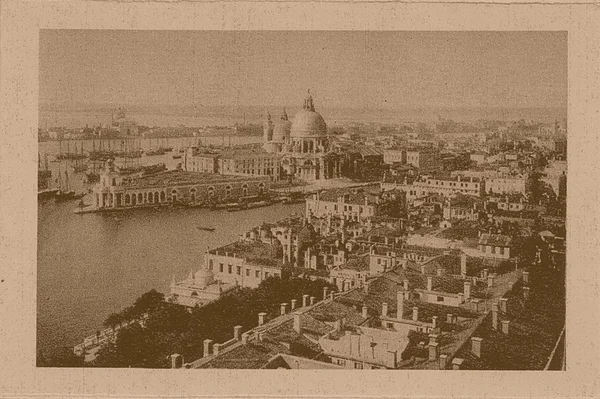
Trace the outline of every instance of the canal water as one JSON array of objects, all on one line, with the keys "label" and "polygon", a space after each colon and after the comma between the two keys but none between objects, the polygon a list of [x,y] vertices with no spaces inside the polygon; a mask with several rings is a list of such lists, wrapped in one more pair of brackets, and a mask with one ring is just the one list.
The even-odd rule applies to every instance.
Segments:
[{"label": "canal water", "polygon": [[[47,355],[64,346],[72,346],[80,342],[84,337],[95,333],[109,314],[131,304],[141,294],[153,288],[167,293],[173,275],[178,280],[184,279],[191,270],[196,271],[203,263],[203,254],[208,249],[234,241],[239,235],[263,222],[272,222],[303,211],[303,204],[280,205],[237,212],[213,211],[206,209],[139,209],[107,214],[73,214],[77,202],[58,203],[48,201],[38,204],[37,324],[37,346]],[[216,227],[213,233],[197,229],[197,226]]]}]

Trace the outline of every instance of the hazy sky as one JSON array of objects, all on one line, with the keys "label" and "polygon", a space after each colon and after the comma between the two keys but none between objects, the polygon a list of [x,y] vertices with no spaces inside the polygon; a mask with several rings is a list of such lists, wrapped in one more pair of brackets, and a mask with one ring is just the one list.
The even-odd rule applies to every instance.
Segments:
[{"label": "hazy sky", "polygon": [[69,106],[74,104],[155,105],[300,105],[308,87],[314,94],[316,103],[332,107],[398,108],[405,107],[567,107],[567,32],[366,32],[264,31],[260,32],[170,31],[136,31],[62,30],[40,32],[40,103]]}]

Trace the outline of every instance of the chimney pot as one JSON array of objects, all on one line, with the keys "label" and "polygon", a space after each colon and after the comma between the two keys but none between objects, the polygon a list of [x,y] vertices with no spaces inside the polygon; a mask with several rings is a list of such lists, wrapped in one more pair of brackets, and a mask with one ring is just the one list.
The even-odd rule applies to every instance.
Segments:
[{"label": "chimney pot", "polygon": [[427,289],[428,291],[432,291],[433,289],[433,277],[429,276],[427,278]]},{"label": "chimney pot", "polygon": [[264,312],[262,312],[258,314],[258,325],[260,326],[264,324],[265,322],[266,313]]},{"label": "chimney pot", "polygon": [[467,256],[465,253],[461,253],[461,274],[462,276],[466,276],[467,272]]},{"label": "chimney pot", "polygon": [[234,327],[234,338],[237,342],[238,341],[240,340],[240,336],[242,328],[242,326],[238,325]]},{"label": "chimney pot", "polygon": [[413,313],[412,317],[413,321],[418,321],[418,316],[419,308],[417,307],[413,307]]},{"label": "chimney pot", "polygon": [[209,339],[205,339],[203,342],[203,357],[207,357],[211,355],[213,340]]},{"label": "chimney pot", "polygon": [[400,292],[398,292],[397,295],[397,318],[398,320],[402,320],[403,319],[404,307],[404,293]]},{"label": "chimney pot", "polygon": [[446,368],[448,355],[442,354],[439,357],[439,363],[438,363],[440,371],[441,370],[445,370]]},{"label": "chimney pot", "polygon": [[466,300],[470,299],[471,295],[471,282],[467,282],[469,281],[465,282],[464,283],[464,296],[465,300]]},{"label": "chimney pot", "polygon": [[317,297],[311,296],[310,299],[310,304],[311,306],[315,304],[316,298]]},{"label": "chimney pot", "polygon": [[171,357],[171,368],[176,369],[181,368],[183,364],[183,357],[179,354],[173,354],[169,357]]},{"label": "chimney pot", "polygon": [[436,360],[438,357],[438,353],[439,347],[438,349],[439,344],[436,342],[430,342],[429,345],[429,360],[432,361]]},{"label": "chimney pot", "polygon": [[362,318],[368,318],[368,307],[366,306],[362,306]]},{"label": "chimney pot", "polygon": [[382,316],[387,317],[388,315],[388,304],[389,303],[385,302],[383,303],[382,304]]},{"label": "chimney pot", "polygon": [[294,330],[298,333],[300,334],[302,331],[301,319],[301,315],[299,312],[295,312],[293,316],[294,317],[293,322]]},{"label": "chimney pot", "polygon": [[529,299],[530,289],[529,287],[523,287],[523,297],[526,301],[527,300]]},{"label": "chimney pot", "polygon": [[482,343],[483,339],[478,337],[472,337],[471,340],[472,346],[471,350],[474,355],[479,358],[481,358],[481,351]]},{"label": "chimney pot", "polygon": [[409,280],[405,279],[404,281],[403,279],[403,287],[405,291],[408,291],[409,289]]},{"label": "chimney pot", "polygon": [[438,316],[432,316],[432,328],[435,329],[437,328],[437,322]]},{"label": "chimney pot", "polygon": [[487,282],[488,288],[489,288],[493,287],[494,281],[494,276],[490,275],[488,275],[487,278]]},{"label": "chimney pot", "polygon": [[335,294],[336,293],[332,292],[328,295],[330,296],[330,300],[332,300],[332,302],[335,298]]},{"label": "chimney pot", "polygon": [[447,318],[446,320],[447,324],[453,324],[453,314],[447,314]]},{"label": "chimney pot", "polygon": [[498,328],[498,305],[497,303],[493,303],[492,306],[492,328],[495,330],[499,329]]},{"label": "chimney pot", "polygon": [[524,271],[522,275],[524,285],[525,284],[529,284],[529,273],[528,271]]},{"label": "chimney pot", "polygon": [[302,296],[302,306],[304,307],[308,306],[309,302],[309,295],[306,295],[306,294]]},{"label": "chimney pot", "polygon": [[503,313],[507,313],[508,298],[500,298],[499,302],[500,306],[500,311]]},{"label": "chimney pot", "polygon": [[216,342],[213,346],[213,354],[216,356],[218,356],[220,351],[221,344],[217,343]]},{"label": "chimney pot", "polygon": [[241,338],[242,344],[246,344],[248,343],[248,339],[250,334],[247,332],[241,334]]},{"label": "chimney pot", "polygon": [[454,358],[452,361],[453,370],[460,370],[464,361],[464,359],[460,358]]},{"label": "chimney pot", "polygon": [[504,321],[501,321],[502,329],[502,333],[506,335],[510,334],[509,333],[509,329],[510,321],[506,320],[502,320]]},{"label": "chimney pot", "polygon": [[297,301],[296,299],[292,299],[291,302],[291,310],[292,310],[296,309],[296,305]]},{"label": "chimney pot", "polygon": [[329,288],[325,287],[323,289],[323,300],[326,300],[327,298],[328,293],[328,289]]},{"label": "chimney pot", "polygon": [[287,303],[281,303],[280,307],[281,315],[285,315],[287,312]]}]

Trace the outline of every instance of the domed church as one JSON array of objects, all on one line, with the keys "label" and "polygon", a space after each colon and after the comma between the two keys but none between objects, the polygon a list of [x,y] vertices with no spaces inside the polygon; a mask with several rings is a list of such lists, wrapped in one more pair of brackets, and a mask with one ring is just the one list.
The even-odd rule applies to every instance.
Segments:
[{"label": "domed church", "polygon": [[330,150],[330,142],[327,130],[327,126],[323,118],[315,109],[313,99],[309,92],[303,106],[290,123],[285,108],[279,120],[273,122],[270,114],[268,114],[264,126],[263,134],[264,148],[268,152],[281,154],[281,166],[283,170],[282,177],[291,176],[308,181],[315,181],[336,178],[340,177],[340,161],[338,155]]}]

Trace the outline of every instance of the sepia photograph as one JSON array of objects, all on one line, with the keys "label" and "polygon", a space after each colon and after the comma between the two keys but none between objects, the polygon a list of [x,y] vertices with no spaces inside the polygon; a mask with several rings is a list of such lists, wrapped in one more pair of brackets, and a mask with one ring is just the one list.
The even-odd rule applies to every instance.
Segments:
[{"label": "sepia photograph", "polygon": [[568,32],[562,31],[174,31],[42,29],[39,33],[36,366],[78,368],[361,370],[566,370],[566,268]]}]

